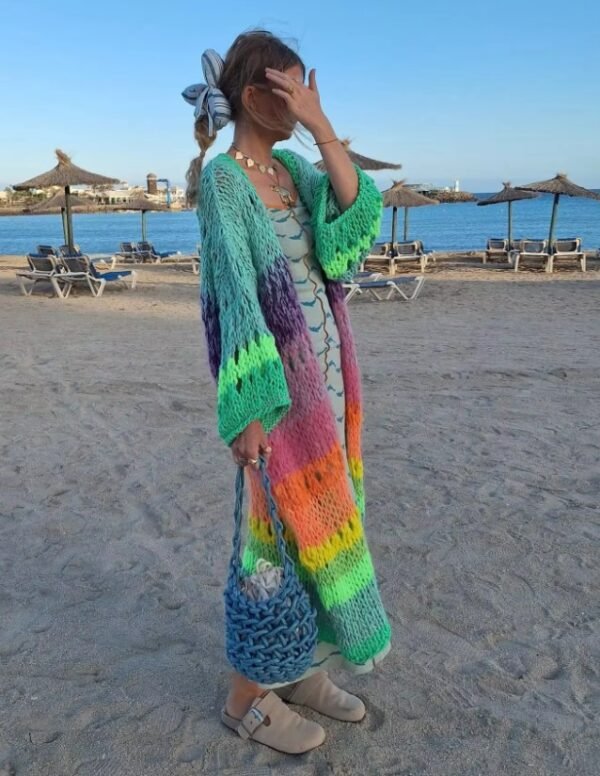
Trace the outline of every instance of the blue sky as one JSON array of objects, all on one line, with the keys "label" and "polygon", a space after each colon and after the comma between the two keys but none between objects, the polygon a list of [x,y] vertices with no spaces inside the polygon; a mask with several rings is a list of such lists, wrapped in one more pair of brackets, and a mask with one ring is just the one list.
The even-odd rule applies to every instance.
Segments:
[{"label": "blue sky", "polygon": [[[400,174],[410,182],[424,181],[447,186],[459,177],[463,190],[495,191],[504,179],[523,184],[565,171],[580,185],[600,188],[600,108],[599,5],[588,0],[446,1],[316,2],[208,2],[184,0],[105,0],[96,4],[70,0],[17,2],[3,2],[0,36],[4,63],[0,67],[0,188],[33,176],[54,166],[53,148],[62,147],[83,167],[138,184],[149,170],[180,184],[195,147],[191,133],[193,110],[179,95],[185,86],[202,80],[200,55],[209,46],[224,54],[238,32],[260,25],[296,41],[308,67],[315,66],[323,105],[339,136],[350,136],[357,152],[404,164]],[[232,132],[225,128],[214,147],[217,152],[228,148]],[[389,185],[390,174],[378,175],[380,186]],[[303,151],[311,160],[319,158],[311,149]]]}]

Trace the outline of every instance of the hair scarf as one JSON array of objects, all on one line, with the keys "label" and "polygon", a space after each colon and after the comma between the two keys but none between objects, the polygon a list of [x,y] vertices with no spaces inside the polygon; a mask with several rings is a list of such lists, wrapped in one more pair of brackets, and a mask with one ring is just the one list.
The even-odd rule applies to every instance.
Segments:
[{"label": "hair scarf", "polygon": [[221,77],[224,69],[224,61],[216,51],[209,49],[203,53],[201,60],[206,83],[194,84],[187,87],[182,93],[183,98],[190,104],[196,107],[194,113],[196,119],[207,116],[209,136],[212,137],[231,120],[231,105],[218,86]]}]

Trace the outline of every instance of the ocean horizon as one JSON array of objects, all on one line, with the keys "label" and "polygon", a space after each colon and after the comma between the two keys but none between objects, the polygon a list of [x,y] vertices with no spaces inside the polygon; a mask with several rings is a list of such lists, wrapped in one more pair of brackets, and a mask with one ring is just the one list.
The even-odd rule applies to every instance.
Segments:
[{"label": "ocean horizon", "polygon": [[[488,237],[505,237],[507,230],[507,204],[478,207],[475,202],[443,204],[410,209],[408,239],[421,239],[427,250],[454,251],[484,249]],[[127,211],[114,213],[73,214],[75,241],[87,253],[115,253],[122,241],[137,241],[141,239],[141,214]],[[34,251],[38,244],[63,244],[62,222],[59,214],[53,215],[0,216],[0,254],[23,254]],[[186,253],[193,253],[199,240],[198,222],[194,211],[147,212],[147,237],[161,251],[171,250]],[[600,200],[561,197],[555,233],[558,237],[581,237],[584,250],[600,249]],[[543,195],[536,199],[513,203],[513,238],[547,238],[552,207],[552,195]],[[390,240],[392,209],[384,209],[380,240]],[[398,240],[403,238],[403,210],[398,212]],[[474,195],[479,199],[489,197],[488,192]]]}]

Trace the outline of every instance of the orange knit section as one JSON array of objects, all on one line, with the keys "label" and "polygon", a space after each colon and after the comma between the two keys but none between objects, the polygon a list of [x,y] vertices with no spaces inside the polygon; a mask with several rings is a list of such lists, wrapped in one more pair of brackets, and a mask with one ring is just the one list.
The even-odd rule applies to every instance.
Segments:
[{"label": "orange knit section", "polygon": [[[356,514],[356,508],[345,472],[344,452],[337,441],[328,454],[317,460],[290,476],[273,487],[273,493],[281,519],[291,532],[295,539],[300,550],[324,544]],[[266,523],[269,521],[265,496],[259,478],[251,475],[250,479],[251,506],[250,510],[253,517]]]},{"label": "orange knit section", "polygon": [[349,458],[361,459],[361,437],[362,415],[361,405],[356,403],[346,403],[346,443]]}]

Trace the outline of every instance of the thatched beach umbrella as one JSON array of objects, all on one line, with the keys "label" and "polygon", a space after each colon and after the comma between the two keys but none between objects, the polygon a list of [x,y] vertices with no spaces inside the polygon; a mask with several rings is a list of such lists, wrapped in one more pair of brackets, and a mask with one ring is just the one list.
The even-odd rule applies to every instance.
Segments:
[{"label": "thatched beach umbrella", "polygon": [[[341,141],[347,152],[352,162],[358,166],[361,170],[375,171],[391,169],[401,169],[402,164],[389,163],[373,159],[354,152],[350,147],[350,139],[345,139]],[[324,162],[321,160],[314,165],[322,172],[326,169]]]},{"label": "thatched beach umbrella", "polygon": [[74,251],[74,244],[70,197],[70,187],[74,185],[98,185],[119,183],[118,179],[95,174],[78,167],[72,163],[70,157],[58,148],[55,152],[59,163],[49,171],[12,187],[16,190],[40,189],[58,186],[64,188],[67,232],[67,242],[70,251]]},{"label": "thatched beach umbrella", "polygon": [[551,250],[560,196],[564,195],[572,197],[582,197],[600,200],[600,195],[577,185],[570,181],[565,173],[558,173],[555,177],[549,180],[516,187],[519,189],[538,192],[549,193],[554,195],[548,242],[548,249]]},{"label": "thatched beach umbrella", "polygon": [[503,190],[484,200],[478,201],[477,205],[480,206],[508,203],[508,245],[510,250],[512,239],[512,202],[520,200],[536,198],[538,196],[535,192],[520,190],[512,187],[510,182],[503,182]]},{"label": "thatched beach umbrella", "polygon": [[[38,202],[30,208],[31,212],[52,212],[66,209],[66,197],[63,191]],[[94,203],[90,198],[80,196],[76,194],[70,194],[70,204],[71,208],[89,208],[93,207]]]},{"label": "thatched beach umbrella", "polygon": [[166,205],[147,199],[142,195],[126,202],[120,203],[114,206],[114,210],[122,210],[141,211],[141,232],[143,241],[147,241],[146,228],[146,213],[149,211],[165,211],[168,209]]},{"label": "thatched beach umbrella", "polygon": [[383,192],[383,203],[384,207],[393,207],[392,224],[392,254],[393,252],[393,246],[396,241],[397,219],[397,211],[400,207],[404,208],[404,240],[407,241],[408,227],[408,209],[412,207],[418,207],[428,205],[439,205],[438,201],[427,197],[405,186],[403,181],[394,181],[392,186]]},{"label": "thatched beach umbrella", "polygon": [[[35,213],[51,213],[60,211],[62,219],[64,242],[68,245],[68,229],[66,213],[66,198],[65,194],[61,192],[36,204],[30,208],[30,212]],[[70,208],[91,208],[92,204],[91,200],[71,194],[69,198]]]}]

